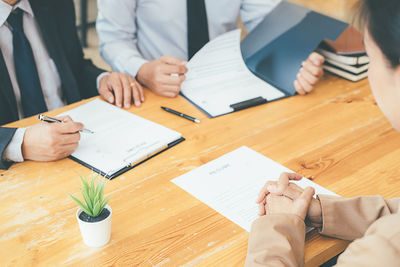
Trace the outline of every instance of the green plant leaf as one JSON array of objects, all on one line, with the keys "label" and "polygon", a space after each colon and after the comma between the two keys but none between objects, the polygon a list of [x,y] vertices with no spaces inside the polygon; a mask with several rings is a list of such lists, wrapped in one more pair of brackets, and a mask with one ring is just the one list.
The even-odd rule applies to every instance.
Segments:
[{"label": "green plant leaf", "polygon": [[94,184],[95,179],[92,175],[91,177],[90,187],[89,190],[90,194],[89,195],[91,199],[94,199],[95,197],[95,182]]},{"label": "green plant leaf", "polygon": [[92,215],[92,213],[86,206],[83,202],[71,194],[70,195],[70,196],[80,207],[84,212],[90,216],[94,217]]},{"label": "green plant leaf", "polygon": [[99,215],[103,210],[109,201],[110,197],[105,200],[104,194],[105,184],[105,179],[94,173],[92,173],[89,177],[81,176],[80,177],[82,183],[82,187],[80,191],[83,197],[83,201],[82,201],[75,197],[70,194],[73,199],[82,209],[86,213],[91,217],[95,217]]},{"label": "green plant leaf", "polygon": [[93,209],[93,214],[94,216],[92,217],[97,217],[100,213],[102,210],[100,210],[101,206],[100,208],[100,203],[98,202],[96,202]]},{"label": "green plant leaf", "polygon": [[84,190],[88,190],[89,189],[89,185],[87,179],[82,176],[80,177],[84,188],[86,189]]},{"label": "green plant leaf", "polygon": [[83,196],[86,203],[87,207],[89,210],[93,210],[93,203],[89,196],[87,194],[85,190],[83,189],[82,188],[81,192]]},{"label": "green plant leaf", "polygon": [[107,199],[102,201],[101,208],[102,206],[101,210],[103,210],[111,198],[112,197],[108,197]]},{"label": "green plant leaf", "polygon": [[103,199],[104,186],[104,182],[102,181],[100,181],[97,186],[98,186],[96,192],[96,196],[97,200],[101,202]]}]

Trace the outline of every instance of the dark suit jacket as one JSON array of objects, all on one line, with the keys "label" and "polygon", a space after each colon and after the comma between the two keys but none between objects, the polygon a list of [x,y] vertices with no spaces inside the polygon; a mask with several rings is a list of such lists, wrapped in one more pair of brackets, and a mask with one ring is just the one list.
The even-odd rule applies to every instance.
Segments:
[{"label": "dark suit jacket", "polygon": [[[84,60],[83,53],[77,34],[75,22],[75,12],[72,0],[29,0],[40,30],[42,34],[43,40],[50,56],[54,61],[61,79],[63,95],[68,104],[97,95],[96,78],[104,71],[94,66],[90,60]],[[2,125],[19,119],[15,97],[9,75],[2,53],[0,53],[0,125]],[[0,169],[8,168],[10,164],[2,160],[2,156],[7,145],[10,141],[16,129],[0,127]]]}]

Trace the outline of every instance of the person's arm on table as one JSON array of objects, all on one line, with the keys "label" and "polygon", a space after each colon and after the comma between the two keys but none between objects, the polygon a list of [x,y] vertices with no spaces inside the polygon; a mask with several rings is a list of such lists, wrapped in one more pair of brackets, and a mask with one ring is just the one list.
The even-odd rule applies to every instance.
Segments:
[{"label": "person's arm on table", "polygon": [[[354,240],[339,258],[336,266],[400,266],[400,226],[399,222],[400,218],[399,208],[400,198],[395,198],[386,200],[379,196],[368,196],[351,198],[347,199],[333,196],[319,195],[317,199],[312,199],[307,216],[308,219],[307,224],[310,226],[322,227],[321,234],[348,240]],[[261,191],[257,201],[260,203],[260,214],[266,213],[265,203],[269,201],[265,196],[272,194],[282,194],[289,198],[294,199],[299,197],[304,190],[293,183],[289,183],[289,180],[297,180],[302,179],[300,175],[284,173],[280,177],[279,182],[268,182]]]},{"label": "person's arm on table", "polygon": [[393,215],[387,215],[371,225],[368,229],[363,237],[352,242],[343,253],[339,256],[336,267],[347,266],[400,266],[400,214],[395,214]]},{"label": "person's arm on table", "polygon": [[6,169],[10,167],[12,163],[8,160],[9,155],[7,155],[13,152],[9,151],[8,153],[5,152],[9,149],[8,148],[12,142],[14,136],[17,130],[18,129],[12,128],[0,127],[0,169]]},{"label": "person's arm on table", "polygon": [[77,80],[80,93],[83,98],[89,98],[99,94],[107,101],[120,107],[129,108],[132,102],[139,107],[144,100],[144,97],[142,88],[138,82],[132,77],[124,73],[113,72],[109,73],[96,67],[91,60],[83,58],[84,56],[77,33],[75,15],[73,3],[72,1],[58,1],[59,8],[64,11],[60,15],[59,24],[65,36],[69,36],[70,40],[69,41],[74,45],[70,45],[71,60],[75,63],[76,68],[73,68],[73,73]]},{"label": "person's arm on table", "polygon": [[[143,57],[138,48],[137,44],[136,11],[137,1],[119,0],[98,0],[99,13],[96,25],[100,40],[100,54],[111,67],[117,71],[126,73],[137,78],[138,81],[152,91],[160,95],[170,97],[174,97],[179,93],[181,84],[185,78],[184,74],[188,71],[185,66],[186,62],[170,56],[165,56],[150,62]],[[177,76],[171,76],[171,74],[177,74]]]},{"label": "person's arm on table", "polygon": [[347,240],[353,240],[362,237],[371,224],[378,220],[379,218],[399,212],[400,197],[386,200],[379,196],[363,196],[351,198],[345,198],[323,195],[318,195],[322,210],[322,229],[319,233],[329,236]]},{"label": "person's arm on table", "polygon": [[[351,198],[345,198],[326,195],[318,195],[317,198],[312,200],[308,214],[308,225],[321,228],[319,233],[329,236],[347,240],[352,240],[362,237],[370,225],[380,218],[386,216],[400,212],[400,198],[395,198],[386,200],[379,196],[363,196]],[[267,182],[261,191],[257,200],[260,205],[260,210],[259,215],[265,214],[265,206],[266,198],[269,194],[280,195],[284,195],[292,199],[298,199],[304,190],[295,184],[288,181],[293,180],[300,180],[303,176],[292,173],[283,173],[280,177],[278,182],[273,181]]]},{"label": "person's arm on table", "polygon": [[315,189],[308,187],[297,200],[293,200],[284,196],[271,195],[266,196],[265,208],[266,214],[259,218],[253,223],[249,238],[248,250],[246,259],[245,266],[304,266],[304,260],[305,230],[305,225],[304,221]]},{"label": "person's arm on table", "polygon": [[17,129],[0,127],[0,152],[2,156],[0,163],[0,169],[6,169],[14,162],[21,162],[25,160],[42,161],[53,161],[62,159],[72,154],[79,145],[80,135],[79,131],[83,129],[83,123],[75,122],[68,116],[63,116],[58,118],[64,121],[64,123],[53,123],[41,122],[30,127]]}]

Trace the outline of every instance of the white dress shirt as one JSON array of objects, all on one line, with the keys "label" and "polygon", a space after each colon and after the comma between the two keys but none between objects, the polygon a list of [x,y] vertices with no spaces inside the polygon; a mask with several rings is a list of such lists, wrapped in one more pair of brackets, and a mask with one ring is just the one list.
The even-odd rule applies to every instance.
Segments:
[{"label": "white dress shirt", "polygon": [[[135,77],[138,71],[143,64],[165,55],[173,56],[184,60],[188,60],[187,21],[186,0],[98,0],[98,6],[99,12],[96,26],[100,41],[100,53],[105,60],[116,71],[124,72]],[[210,40],[224,33],[237,28],[239,15],[247,31],[251,31],[281,0],[205,0]]]},{"label": "white dress shirt", "polygon": [[20,118],[24,117],[21,100],[21,95],[15,71],[13,52],[13,36],[12,32],[8,26],[7,19],[13,9],[19,8],[24,11],[23,16],[23,24],[24,32],[31,45],[38,72],[39,77],[46,105],[49,110],[60,108],[66,104],[62,97],[61,81],[56,67],[49,55],[46,48],[30,5],[28,0],[22,0],[14,6],[9,5],[0,0],[0,48],[3,55],[13,88],[16,99],[18,112]]},{"label": "white dress shirt", "polygon": [[[7,19],[10,14],[14,9],[19,8],[24,11],[23,16],[23,26],[25,34],[30,43],[33,53],[46,105],[48,110],[53,110],[64,106],[66,102],[63,96],[60,77],[55,64],[49,55],[43,40],[33,12],[28,0],[23,0],[12,6],[0,0],[0,49],[3,55],[12,85],[16,100],[19,118],[24,118],[21,100],[21,95],[15,71],[13,52],[12,32],[8,26]],[[26,128],[19,128],[4,152],[3,157],[7,161],[22,162],[23,158],[21,150],[21,146]],[[99,79],[105,74],[101,74],[97,80],[99,83]]]}]

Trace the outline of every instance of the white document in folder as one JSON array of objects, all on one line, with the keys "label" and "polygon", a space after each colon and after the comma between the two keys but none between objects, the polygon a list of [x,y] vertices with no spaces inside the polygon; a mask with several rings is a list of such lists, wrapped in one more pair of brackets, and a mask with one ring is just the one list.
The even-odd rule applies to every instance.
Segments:
[{"label": "white document in folder", "polygon": [[[282,172],[292,172],[292,171],[257,152],[245,146],[243,146],[192,171],[191,171],[171,181],[198,199],[247,231],[250,231],[252,222],[258,218],[258,206],[255,202],[259,192],[265,183],[269,180],[277,180]],[[307,179],[304,178],[299,181],[294,182],[303,188],[310,186],[314,187],[317,194],[322,194],[337,195],[332,192]]]},{"label": "white document in folder", "polygon": [[241,54],[240,45],[240,40],[241,30],[239,29],[224,34],[207,43],[201,50],[197,52],[187,64],[188,70],[185,81],[182,83],[181,90],[182,94],[213,117],[229,113],[234,111],[230,105],[259,97],[263,97],[269,101],[283,97],[284,93],[255,76],[246,66]]},{"label": "white document in folder", "polygon": [[106,174],[111,175],[120,170],[153,154],[166,146],[170,143],[179,139],[181,134],[156,123],[150,121],[118,108],[99,99],[96,99],[60,115],[68,115],[75,121],[82,122],[86,128],[94,132],[94,134],[86,133],[81,133],[81,138],[79,146],[72,156],[97,169]]}]

